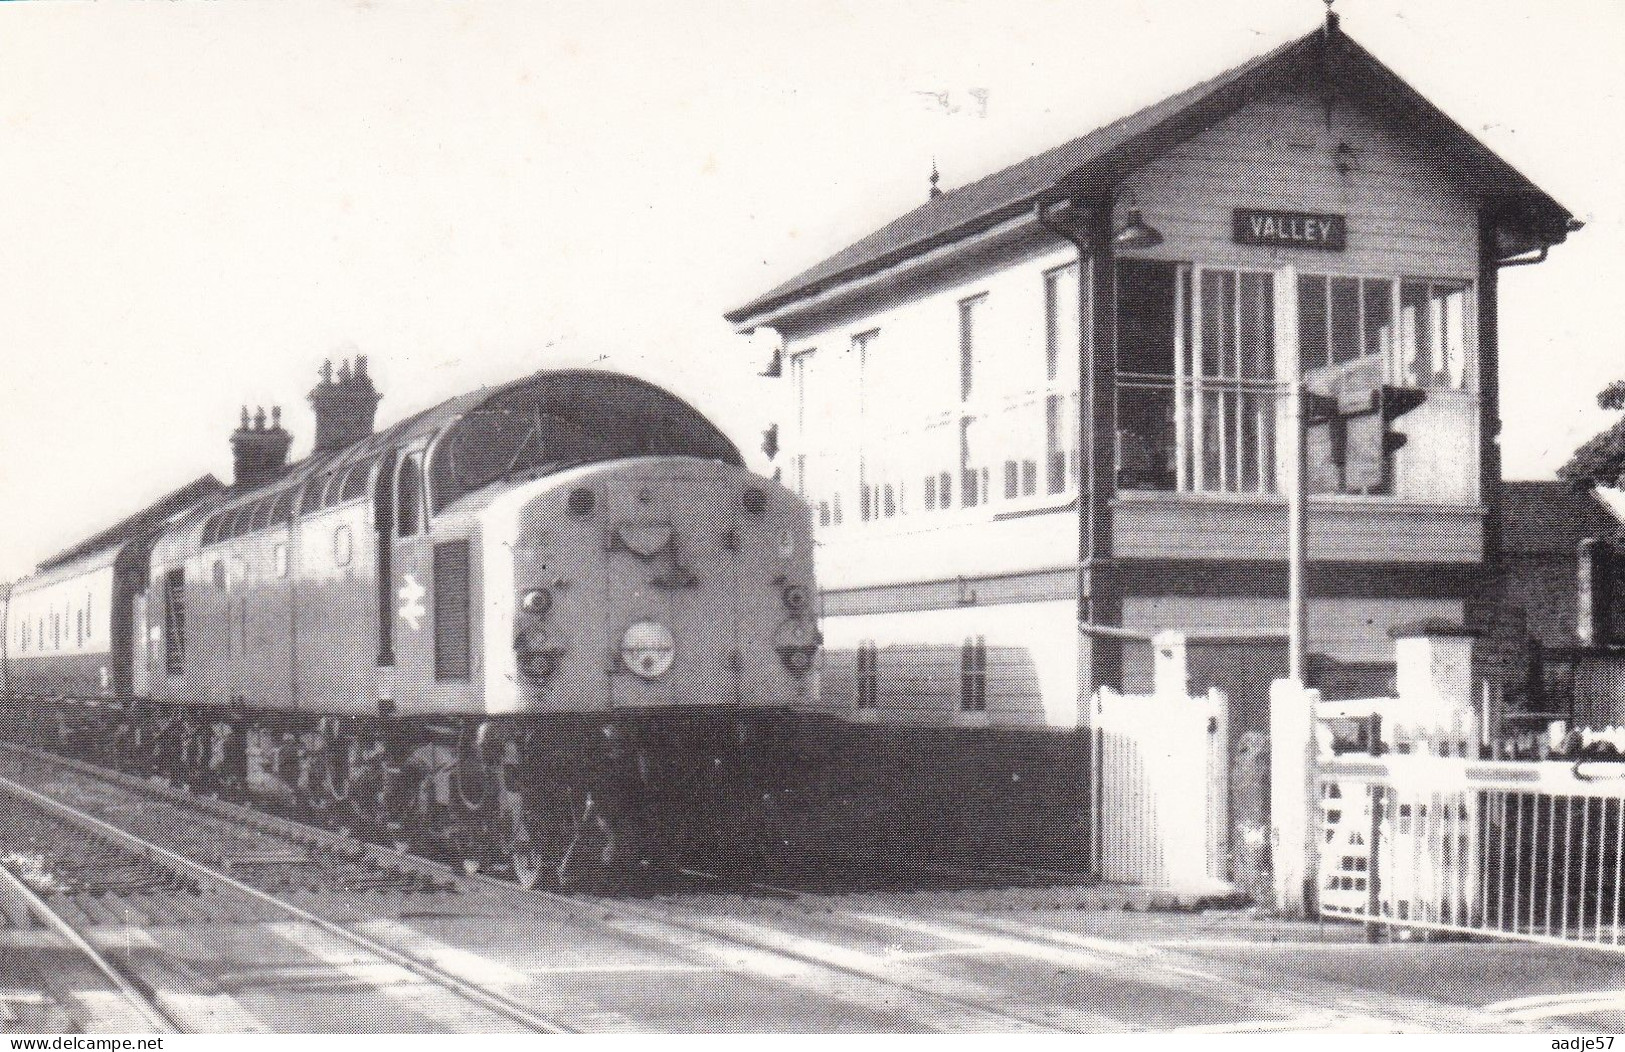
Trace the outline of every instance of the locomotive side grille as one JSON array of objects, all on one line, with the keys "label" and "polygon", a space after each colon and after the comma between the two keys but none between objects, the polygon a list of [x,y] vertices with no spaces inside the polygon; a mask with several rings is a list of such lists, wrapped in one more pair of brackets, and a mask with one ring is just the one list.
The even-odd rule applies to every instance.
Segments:
[{"label": "locomotive side grille", "polygon": [[440,680],[469,678],[471,671],[470,604],[469,586],[470,548],[467,539],[435,544],[433,549],[434,607],[435,677]]},{"label": "locomotive side grille", "polygon": [[165,623],[165,659],[166,675],[177,676],[184,672],[185,662],[186,612],[184,595],[185,577],[184,568],[169,571],[165,576],[164,597]]}]

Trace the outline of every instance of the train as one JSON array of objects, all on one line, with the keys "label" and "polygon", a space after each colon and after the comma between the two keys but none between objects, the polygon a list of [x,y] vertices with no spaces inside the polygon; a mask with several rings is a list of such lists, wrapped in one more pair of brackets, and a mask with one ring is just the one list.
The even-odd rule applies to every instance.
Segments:
[{"label": "train", "polygon": [[[313,452],[291,466],[279,409],[244,415],[231,439],[236,473],[229,486],[207,477],[51,559],[0,593],[6,709],[11,732],[196,786],[236,790],[263,782],[305,808],[399,837],[448,843],[471,863],[510,867],[525,885],[552,880],[597,799],[623,798],[629,780],[645,787],[644,824],[689,841],[665,844],[670,852],[760,834],[761,822],[738,813],[762,797],[753,787],[784,713],[816,704],[820,640],[810,509],[788,488],[747,469],[737,447],[697,409],[664,389],[627,375],[584,369],[552,370],[462,395],[374,431],[378,395],[363,357],[324,369],[309,397],[317,418]],[[728,813],[756,832],[721,829]]]}]

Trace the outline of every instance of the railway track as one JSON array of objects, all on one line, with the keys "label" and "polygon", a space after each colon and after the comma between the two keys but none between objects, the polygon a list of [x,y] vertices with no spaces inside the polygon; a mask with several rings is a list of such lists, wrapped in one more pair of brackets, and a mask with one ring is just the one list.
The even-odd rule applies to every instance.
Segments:
[{"label": "railway track", "polygon": [[[516,1003],[543,1023],[523,1029],[677,1031],[740,1029],[1044,1032],[1120,1031],[1281,1014],[1295,1019],[1334,994],[1330,984],[1285,992],[1262,978],[1243,981],[1195,955],[1054,928],[1031,913],[978,909],[979,893],[955,891],[975,882],[999,883],[999,870],[970,868],[914,891],[881,879],[868,891],[802,886],[775,872],[769,880],[688,868],[677,882],[618,896],[522,889],[514,882],[376,846],[240,805],[198,797],[77,761],[8,748],[2,755],[27,755],[36,772],[70,772],[110,788],[99,821],[120,825],[160,801],[188,814],[179,827],[214,821],[235,829],[263,831],[289,855],[337,857],[337,873],[365,872],[406,891],[350,890],[317,880],[290,880],[265,843],[255,870],[240,851],[231,873],[274,886],[265,896],[298,896],[312,920],[296,922],[338,939],[329,929],[386,924],[384,951],[410,957],[409,937],[430,932],[441,942],[417,963],[438,961],[480,991]],[[1397,1019],[1407,1028],[1448,1030],[1460,1024],[1426,1004],[1389,1001],[1340,1008],[1376,1026]],[[152,882],[176,882],[114,858],[107,866],[120,896],[151,895]],[[173,869],[194,879],[199,890],[173,893],[207,902],[225,862],[217,858]],[[102,836],[167,865],[168,847]],[[349,960],[381,967],[397,959],[347,943]],[[367,920],[368,909],[391,902],[405,926]],[[1138,1000],[1130,1011],[1102,997],[1103,983]],[[520,1026],[497,1011],[484,1011],[485,1025]],[[370,1016],[355,1029],[390,1029],[389,1023]],[[1038,882],[1066,875],[1035,871],[1018,875]],[[423,988],[460,996],[419,976]],[[325,1020],[296,1029],[333,1029]]]},{"label": "railway track", "polygon": [[[160,802],[177,810],[224,821],[256,838],[236,861],[222,858],[218,843],[192,835],[186,820],[171,817],[167,825],[173,837],[203,843],[217,861],[203,863],[0,776],[0,788],[115,843],[127,845],[196,878],[201,885],[218,884],[299,911],[298,918],[335,932],[344,926],[277,899],[271,891],[239,885],[231,870],[247,877],[262,875],[271,865],[242,872],[243,857],[274,858],[276,840],[296,847],[301,857],[334,856],[409,875],[403,879],[429,891],[463,896],[492,895],[514,911],[541,909],[632,938],[650,938],[678,946],[699,939],[744,953],[768,974],[822,976],[814,985],[864,989],[867,997],[887,1003],[904,993],[915,1005],[924,1004],[942,1028],[1034,1032],[1099,1025],[1099,1018],[1082,1012],[1059,1026],[1038,1014],[1011,1008],[1004,991],[975,985],[943,986],[927,975],[898,970],[897,962],[837,950],[811,941],[729,922],[727,916],[678,916],[671,909],[675,898],[717,902],[743,895],[793,906],[807,897],[805,892],[693,870],[680,871],[686,886],[645,889],[642,897],[526,890],[513,881],[483,873],[469,873],[440,861],[398,852],[243,805],[202,797],[83,761],[2,742],[0,752],[39,765],[45,764]],[[380,957],[399,952],[375,945],[366,949]],[[301,883],[285,875],[274,882],[282,886]],[[122,808],[120,820],[129,817],[131,809]]]},{"label": "railway track", "polygon": [[[363,851],[338,850],[269,825],[234,831],[222,823],[187,822],[179,807],[128,807],[82,784],[75,804],[0,775],[0,792],[10,798],[0,821],[0,834],[10,846],[5,878],[33,915],[87,955],[129,1001],[158,1029],[184,1029],[169,1011],[135,987],[129,966],[117,967],[92,942],[91,928],[135,920],[190,924],[189,939],[205,942],[232,928],[231,942],[243,945],[243,926],[297,925],[330,941],[332,980],[399,969],[415,978],[435,999],[457,998],[476,1011],[436,1013],[437,1017],[482,1020],[489,1028],[565,1034],[574,1028],[427,960],[362,933],[340,919],[365,917],[366,895],[419,895],[430,899],[460,893],[457,883],[405,860],[388,868]],[[388,1031],[401,1025],[373,1017],[365,1028]],[[110,808],[119,819],[118,825],[105,816]],[[101,803],[102,816],[85,806]]]},{"label": "railway track", "polygon": [[[0,909],[15,926],[44,928],[61,940],[64,951],[74,954],[106,982],[106,989],[121,1005],[129,1010],[129,1029],[166,1033],[180,1032],[180,1028],[158,1005],[151,991],[140,987],[102,951],[92,944],[81,929],[55,909],[30,886],[4,866],[0,866]],[[97,1014],[117,1018],[123,1013],[109,1011],[104,1003]],[[83,1004],[85,993],[101,992],[93,989],[81,992],[79,1000]],[[74,1020],[82,1027],[89,1020]],[[61,994],[60,1001],[75,1000]],[[64,970],[59,963],[58,973]]]}]

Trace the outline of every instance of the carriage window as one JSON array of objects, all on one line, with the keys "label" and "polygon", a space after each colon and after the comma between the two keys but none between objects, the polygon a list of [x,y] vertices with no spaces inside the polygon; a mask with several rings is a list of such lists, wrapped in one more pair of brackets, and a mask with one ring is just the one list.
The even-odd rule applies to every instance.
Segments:
[{"label": "carriage window", "polygon": [[334,535],[333,550],[335,565],[344,566],[349,564],[353,555],[353,539],[349,525],[341,525],[336,528]]},{"label": "carriage window", "polygon": [[369,477],[375,461],[369,460],[352,467],[345,476],[341,491],[340,500],[345,502],[362,497],[366,495]]},{"label": "carriage window", "polygon": [[288,573],[288,548],[286,543],[279,543],[273,546],[273,570],[276,577],[286,577]]},{"label": "carriage window", "polygon": [[414,454],[403,459],[398,475],[397,488],[397,535],[403,538],[413,536],[419,532],[421,523],[422,477],[419,456]]}]

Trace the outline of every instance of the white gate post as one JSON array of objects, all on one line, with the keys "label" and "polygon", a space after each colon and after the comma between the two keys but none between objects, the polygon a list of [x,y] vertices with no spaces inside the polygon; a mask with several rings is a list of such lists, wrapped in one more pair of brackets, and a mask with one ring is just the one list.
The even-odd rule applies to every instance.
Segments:
[{"label": "white gate post", "polygon": [[1289,916],[1303,916],[1313,900],[1306,890],[1317,878],[1318,847],[1314,838],[1318,801],[1316,797],[1314,720],[1320,698],[1320,691],[1308,689],[1296,680],[1276,680],[1271,684],[1270,699],[1270,812],[1273,880],[1277,909]]}]

